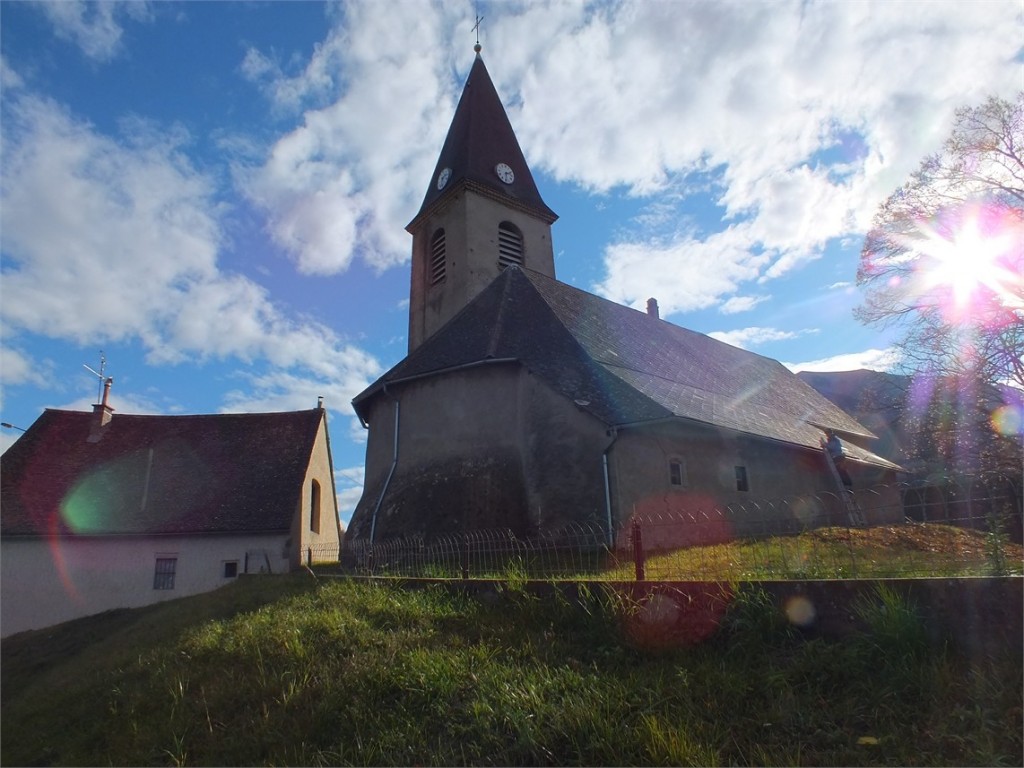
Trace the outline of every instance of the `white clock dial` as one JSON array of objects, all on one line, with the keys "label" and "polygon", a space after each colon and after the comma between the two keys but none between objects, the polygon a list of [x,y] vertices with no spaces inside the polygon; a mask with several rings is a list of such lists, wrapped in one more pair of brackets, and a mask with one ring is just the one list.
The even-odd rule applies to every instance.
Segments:
[{"label": "white clock dial", "polygon": [[508,165],[504,163],[500,163],[495,167],[495,171],[500,180],[507,184],[512,184],[515,178],[514,173]]},{"label": "white clock dial", "polygon": [[440,190],[444,188],[448,182],[451,176],[451,169],[446,167],[440,171],[437,180],[437,189]]}]

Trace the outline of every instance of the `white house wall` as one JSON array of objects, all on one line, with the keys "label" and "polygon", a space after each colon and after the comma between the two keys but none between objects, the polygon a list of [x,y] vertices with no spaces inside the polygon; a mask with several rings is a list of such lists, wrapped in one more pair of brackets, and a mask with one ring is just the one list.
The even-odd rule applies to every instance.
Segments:
[{"label": "white house wall", "polygon": [[[274,573],[286,572],[290,569],[289,535],[283,532],[278,535],[260,535],[156,537],[60,538],[49,540],[34,538],[9,538],[2,541],[0,556],[0,637],[26,630],[41,628],[112,609],[139,607],[162,601],[210,591],[234,580],[225,576],[225,562],[236,562],[239,575],[245,571],[248,554],[249,571],[253,573],[269,570]],[[176,558],[173,589],[155,589],[153,584],[157,557]]]}]

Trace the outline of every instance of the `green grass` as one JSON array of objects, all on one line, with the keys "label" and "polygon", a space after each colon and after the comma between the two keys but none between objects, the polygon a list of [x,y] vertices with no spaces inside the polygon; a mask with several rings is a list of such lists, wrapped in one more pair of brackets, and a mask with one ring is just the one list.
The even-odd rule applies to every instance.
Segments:
[{"label": "green grass", "polygon": [[[876,526],[868,528],[829,527],[805,531],[795,535],[695,545],[667,551],[647,551],[645,558],[646,580],[745,581],[771,579],[826,579],[918,577],[968,577],[1024,575],[1024,549],[1003,535],[935,523]],[[473,562],[469,572],[473,578],[522,579],[526,577],[618,581],[636,578],[632,550],[629,546],[614,557],[605,551],[569,552],[486,553],[485,564]],[[375,573],[440,578],[461,578],[461,567],[455,559],[410,565],[378,563]],[[322,572],[338,572],[337,563],[316,565]]]},{"label": "green grass", "polygon": [[295,576],[248,578],[217,592],[138,610],[103,615],[3,640],[1,754],[3,765],[630,765],[997,765],[1022,763],[1020,649],[1002,658],[971,662],[928,647],[914,611],[892,592],[854,607],[872,630],[837,643],[800,637],[760,593],[749,591],[733,602],[716,637],[700,646],[659,653],[642,652],[623,642],[620,619],[631,612],[629,602],[592,594],[582,608],[558,598],[540,600],[512,584],[488,599],[472,599],[439,587],[407,592],[394,585]]},{"label": "green grass", "polygon": [[[733,542],[695,547],[651,555],[645,564],[648,578],[666,579],[687,577],[709,580],[811,579],[919,577],[956,577],[1021,575],[1024,571],[1021,546],[997,539],[987,533],[946,525],[931,524],[851,528],[835,527],[807,531],[795,536]],[[620,575],[628,578],[632,565],[618,569]]]}]

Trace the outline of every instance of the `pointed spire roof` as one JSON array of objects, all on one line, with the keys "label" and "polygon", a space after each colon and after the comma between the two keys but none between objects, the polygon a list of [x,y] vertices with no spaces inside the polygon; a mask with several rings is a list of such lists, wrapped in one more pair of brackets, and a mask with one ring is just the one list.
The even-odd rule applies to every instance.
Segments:
[{"label": "pointed spire roof", "polygon": [[[414,223],[438,199],[461,184],[467,184],[484,193],[526,208],[552,224],[558,216],[545,204],[541,197],[501,101],[478,50],[420,210],[414,218]],[[507,184],[498,177],[496,168],[500,163],[510,167],[515,178]],[[450,169],[450,176],[442,188],[438,189],[438,177],[445,168]]]}]

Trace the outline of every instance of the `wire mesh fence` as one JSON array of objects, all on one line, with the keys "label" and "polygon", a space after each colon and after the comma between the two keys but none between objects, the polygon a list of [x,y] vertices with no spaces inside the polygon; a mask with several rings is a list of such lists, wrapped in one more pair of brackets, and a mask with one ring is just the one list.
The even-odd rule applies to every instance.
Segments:
[{"label": "wire mesh fence", "polygon": [[344,571],[372,575],[409,576],[445,578],[557,578],[572,574],[595,576],[606,569],[611,551],[607,546],[605,530],[598,525],[574,524],[556,531],[543,532],[530,537],[523,537],[508,529],[477,530],[430,537],[415,536],[372,543],[358,540],[344,542],[336,559]]},{"label": "wire mesh fence", "polygon": [[526,537],[509,530],[477,530],[426,537],[421,535],[375,542],[347,538],[341,546],[308,550],[307,563],[325,569],[360,575],[449,578],[725,581],[759,579],[862,578],[1008,575],[1024,573],[1024,552],[1021,548],[1021,492],[1012,479],[987,477],[944,479],[859,490],[848,498],[821,494],[704,509],[684,509],[631,515],[616,531],[613,546],[600,523],[580,523]]}]

